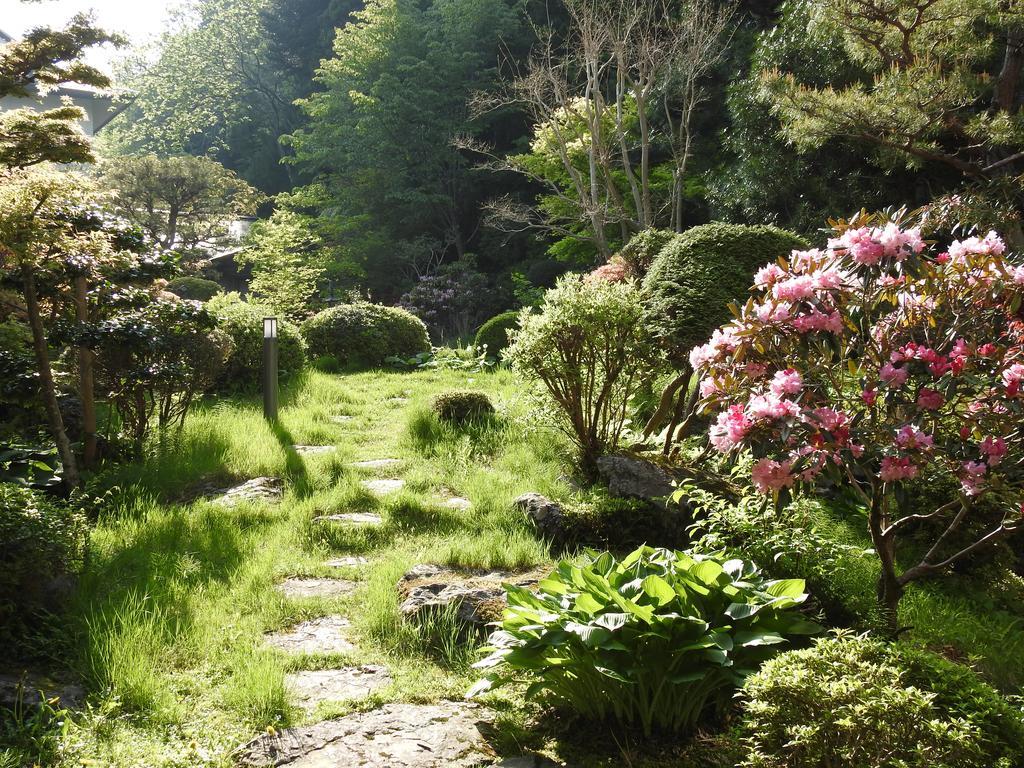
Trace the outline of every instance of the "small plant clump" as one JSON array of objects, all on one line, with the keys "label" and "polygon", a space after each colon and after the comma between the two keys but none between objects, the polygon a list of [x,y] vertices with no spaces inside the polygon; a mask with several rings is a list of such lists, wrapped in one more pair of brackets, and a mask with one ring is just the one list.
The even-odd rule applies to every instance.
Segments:
[{"label": "small plant clump", "polygon": [[475,336],[474,345],[481,352],[485,351],[488,357],[497,359],[502,357],[504,351],[510,344],[509,332],[518,326],[519,311],[508,311],[500,314],[490,319],[480,327]]},{"label": "small plant clump", "polygon": [[495,409],[487,395],[481,392],[468,390],[457,390],[442,393],[435,397],[432,406],[434,412],[441,421],[456,424],[461,424],[490,417],[495,413]]}]

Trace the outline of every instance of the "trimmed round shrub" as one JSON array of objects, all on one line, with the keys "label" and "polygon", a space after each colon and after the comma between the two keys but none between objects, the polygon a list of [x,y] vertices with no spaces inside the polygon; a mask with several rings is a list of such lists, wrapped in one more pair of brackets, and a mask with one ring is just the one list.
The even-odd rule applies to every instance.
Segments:
[{"label": "trimmed round shrub", "polygon": [[929,690],[930,680],[919,681],[927,687],[917,687],[902,665],[899,653],[883,643],[866,637],[842,636],[821,639],[811,648],[787,652],[765,663],[744,685],[745,732],[748,751],[742,768],[810,768],[831,766],[925,768],[968,768],[981,765],[997,765],[985,757],[996,757],[979,726],[964,715],[963,709],[947,709],[941,699]]},{"label": "trimmed round shrub", "polygon": [[493,317],[481,326],[475,335],[474,346],[480,351],[485,345],[488,357],[499,358],[510,343],[509,331],[517,327],[519,311],[508,311]]},{"label": "trimmed round shrub", "polygon": [[[220,386],[247,388],[259,386],[263,362],[263,318],[278,315],[271,308],[242,301],[237,292],[216,297],[205,306],[216,318],[218,328],[231,338],[232,350],[219,380]],[[304,341],[297,326],[279,317],[278,322],[278,355],[280,376],[286,377],[302,370],[306,362],[306,349]]]},{"label": "trimmed round shrub", "polygon": [[381,367],[391,357],[407,359],[432,350],[426,326],[422,321],[404,309],[360,302],[352,304],[340,305],[323,311],[303,323],[301,329],[312,355],[333,355],[342,366],[362,367]]},{"label": "trimmed round shrub", "polygon": [[486,418],[494,414],[495,410],[489,399],[484,393],[467,390],[459,390],[441,393],[434,398],[432,405],[433,410],[440,420],[451,423],[461,424],[474,420]]},{"label": "trimmed round shrub", "polygon": [[634,236],[616,255],[627,267],[632,276],[641,278],[649,272],[657,255],[674,239],[679,236],[675,231],[650,228],[643,231]]},{"label": "trimmed round shrub", "polygon": [[675,364],[685,366],[691,348],[708,340],[713,330],[729,320],[728,304],[735,300],[743,303],[752,284],[754,273],[765,264],[789,255],[794,249],[807,249],[807,243],[795,234],[775,227],[712,223],[693,228],[668,242],[655,258],[643,282],[645,319]]},{"label": "trimmed round shrub", "polygon": [[224,290],[219,284],[211,280],[194,277],[179,277],[169,282],[166,288],[167,291],[185,299],[206,302]]},{"label": "trimmed round shrub", "polygon": [[87,528],[84,514],[68,506],[53,501],[42,493],[14,484],[0,483],[0,646],[5,646],[37,622],[41,611],[51,612],[59,608],[60,597],[68,592],[68,581],[80,570],[84,557],[87,539]]}]

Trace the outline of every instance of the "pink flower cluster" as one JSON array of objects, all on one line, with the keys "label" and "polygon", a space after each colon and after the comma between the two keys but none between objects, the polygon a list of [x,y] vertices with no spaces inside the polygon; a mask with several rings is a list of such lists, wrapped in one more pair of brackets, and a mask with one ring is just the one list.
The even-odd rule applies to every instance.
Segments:
[{"label": "pink flower cluster", "polygon": [[829,239],[828,248],[836,252],[849,254],[855,264],[873,266],[878,264],[885,258],[899,263],[912,254],[917,254],[924,250],[925,244],[921,237],[920,229],[916,228],[905,230],[900,229],[895,223],[890,222],[884,228],[872,227],[849,228],[837,238]]}]

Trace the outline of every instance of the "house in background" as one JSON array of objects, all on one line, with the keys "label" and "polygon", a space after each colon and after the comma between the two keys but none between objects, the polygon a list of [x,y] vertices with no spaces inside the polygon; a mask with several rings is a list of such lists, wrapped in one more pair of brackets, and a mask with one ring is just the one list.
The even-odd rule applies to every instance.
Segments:
[{"label": "house in background", "polygon": [[[90,86],[71,84],[53,89],[40,99],[8,97],[0,99],[0,113],[16,109],[29,108],[39,111],[54,109],[63,105],[65,99],[69,99],[77,106],[84,110],[86,116],[80,123],[83,131],[88,137],[93,137],[115,118],[127,105],[127,103],[115,103],[113,96]],[[14,38],[0,30],[0,46],[13,42]]]}]

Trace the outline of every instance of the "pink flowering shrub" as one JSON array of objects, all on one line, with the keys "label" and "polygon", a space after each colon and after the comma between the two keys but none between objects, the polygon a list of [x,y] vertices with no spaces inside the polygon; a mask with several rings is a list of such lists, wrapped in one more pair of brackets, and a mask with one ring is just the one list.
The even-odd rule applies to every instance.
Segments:
[{"label": "pink flowering shrub", "polygon": [[[882,563],[881,599],[893,622],[898,601],[907,583],[941,572],[954,562],[1022,528],[1024,487],[1024,268],[1009,263],[1002,240],[995,233],[954,242],[942,254],[923,240],[918,230],[864,217],[851,224],[841,225],[824,250],[794,251],[789,259],[765,266],[756,275],[752,299],[734,310],[735,319],[691,352],[690,360],[700,376],[701,407],[714,415],[709,441],[720,453],[753,452],[752,483],[765,494],[809,486],[825,478],[852,488],[867,504],[871,537]],[[959,480],[960,496],[926,514],[901,514],[893,496],[900,483],[916,478],[925,470],[947,472]],[[898,573],[896,562],[897,535],[924,519],[944,522],[945,530],[919,563]],[[950,548],[953,537],[982,496],[1005,511],[1002,522],[968,545]]]}]

